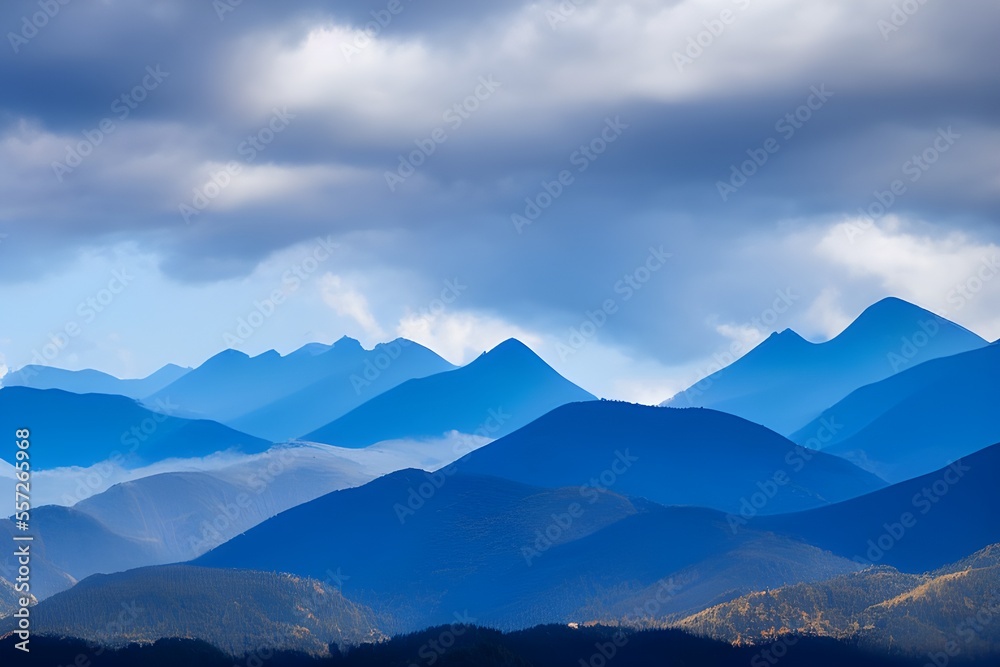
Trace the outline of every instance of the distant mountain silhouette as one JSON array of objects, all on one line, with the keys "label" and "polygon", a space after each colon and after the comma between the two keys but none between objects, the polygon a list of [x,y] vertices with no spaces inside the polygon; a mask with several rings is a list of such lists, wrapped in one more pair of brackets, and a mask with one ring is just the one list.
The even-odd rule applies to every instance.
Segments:
[{"label": "distant mountain silhouette", "polygon": [[370,399],[410,379],[422,378],[456,368],[428,348],[401,338],[366,351],[353,339],[341,339],[329,351],[317,356],[310,362],[325,368],[326,376],[301,388],[231,420],[230,426],[275,441],[287,441],[318,428],[343,415]]},{"label": "distant mountain silhouette", "polygon": [[562,377],[521,342],[510,338],[462,368],[406,382],[372,399],[336,420],[306,435],[301,439],[347,447],[361,447],[381,441],[402,438],[434,438],[453,430],[463,433],[479,432],[492,437],[499,437],[515,430],[558,406],[575,401],[593,400],[593,396]]},{"label": "distant mountain silhouette", "polygon": [[918,573],[935,569],[1000,540],[1000,522],[991,508],[1000,507],[1000,486],[996,481],[1000,473],[1000,443],[965,457],[951,466],[851,500],[798,513],[755,518],[749,525],[762,530],[770,530],[793,537],[859,562],[893,566],[905,572]]},{"label": "distant mountain silhouette", "polygon": [[21,386],[39,389],[56,389],[81,394],[91,393],[124,395],[131,398],[140,399],[158,391],[186,374],[190,369],[171,364],[167,364],[149,376],[139,379],[120,379],[106,373],[89,369],[74,371],[45,366],[30,365],[4,376],[0,382],[4,387]]},{"label": "distant mountain silhouette", "polygon": [[[732,531],[724,514],[700,508],[666,508],[603,491],[585,495],[579,488],[543,489],[492,477],[457,473],[436,475],[406,469],[357,488],[336,492],[279,514],[194,561],[198,565],[291,572],[317,578],[333,563],[351,577],[344,582],[344,594],[394,619],[386,630],[403,631],[450,620],[455,610],[467,610],[479,620],[501,627],[521,627],[544,621],[565,621],[621,614],[635,616],[634,608],[656,595],[658,615],[700,608],[759,586],[818,579],[857,569],[858,565],[808,546],[751,530]],[[682,591],[661,590],[675,574]]]},{"label": "distant mountain silhouette", "polygon": [[[98,394],[76,394],[54,389],[42,390],[19,387],[0,388],[0,430],[11,433],[30,424],[33,446],[31,457],[34,470],[67,466],[86,466],[114,458],[124,467],[129,468],[173,457],[197,457],[228,449],[251,453],[267,450],[271,443],[211,421],[186,419],[155,412],[126,397]],[[5,448],[0,454],[1,459],[14,462],[14,448]]]},{"label": "distant mountain silhouette", "polygon": [[[114,572],[159,562],[155,549],[151,545],[116,534],[95,518],[71,508],[56,506],[43,506],[31,510],[31,533],[34,537],[31,548],[31,590],[40,600],[68,588],[79,580],[98,572]],[[16,575],[18,564],[11,547],[0,552],[0,576],[12,581]],[[1,519],[0,534],[8,544],[15,544],[10,537],[19,533],[10,519]]]},{"label": "distant mountain silhouette", "polygon": [[791,434],[856,389],[926,361],[983,347],[986,341],[963,327],[903,300],[890,297],[873,304],[839,335],[824,343],[810,343],[791,330],[774,334],[744,356],[663,403],[673,407],[701,406],[729,412],[769,427],[782,434]]},{"label": "distant mountain silhouette", "polygon": [[[69,590],[42,602],[32,610],[33,631],[42,634],[79,637],[99,645],[121,647],[134,642],[152,642],[169,636],[202,639],[233,655],[263,649],[297,650],[319,655],[328,654],[329,644],[353,644],[384,639],[372,611],[347,600],[330,583],[283,574],[234,570],[218,570],[179,565],[135,569],[119,574],[90,576]],[[0,620],[0,633],[13,627],[13,619]]]},{"label": "distant mountain silhouette", "polygon": [[145,564],[186,561],[200,555],[276,514],[335,490],[368,482],[371,478],[348,461],[340,468],[326,459],[316,460],[297,450],[276,450],[266,458],[225,469],[205,472],[174,472],[158,474],[115,485],[105,491],[78,502],[74,509],[94,517],[116,533],[142,542],[154,549],[158,559]]},{"label": "distant mountain silhouette", "polygon": [[990,345],[979,349],[926,362],[879,382],[860,388],[821,414],[819,418],[793,435],[792,439],[806,445],[823,424],[836,424],[835,434],[824,450],[845,457],[891,481],[902,481],[936,470],[957,459],[1000,441],[1000,420],[996,414],[1000,401],[1000,346]]},{"label": "distant mountain silhouette", "polygon": [[358,341],[345,336],[332,345],[312,343],[284,356],[272,350],[254,357],[232,349],[217,354],[183,377],[147,398],[146,402],[161,400],[179,406],[180,414],[213,419],[272,441],[284,441],[329,422],[372,397],[406,380],[452,369],[452,365],[431,351],[411,341],[400,339],[365,350]]},{"label": "distant mountain silhouette", "polygon": [[652,407],[612,401],[593,401],[562,406],[525,427],[462,458],[454,465],[464,472],[496,475],[524,483],[549,487],[589,484],[607,486],[617,493],[643,497],[664,505],[691,505],[750,515],[794,511],[855,497],[885,486],[878,478],[837,457],[803,449],[770,430],[729,414],[700,408],[682,409]]}]

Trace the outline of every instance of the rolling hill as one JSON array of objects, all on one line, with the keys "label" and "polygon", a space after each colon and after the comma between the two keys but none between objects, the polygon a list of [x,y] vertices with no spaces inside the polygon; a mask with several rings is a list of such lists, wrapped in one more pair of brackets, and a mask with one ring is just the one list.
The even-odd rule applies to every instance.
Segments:
[{"label": "rolling hill", "polygon": [[[234,656],[263,649],[296,650],[318,655],[328,654],[329,644],[354,644],[384,639],[372,611],[345,599],[330,583],[282,574],[233,570],[218,570],[177,565],[133,569],[120,574],[90,576],[71,589],[38,604],[32,611],[34,633],[62,636],[74,636],[99,645],[120,647],[133,642],[150,643],[165,637],[205,640]],[[0,632],[11,627],[12,620],[0,621]]]},{"label": "rolling hill", "polygon": [[605,486],[621,494],[642,497],[664,505],[690,505],[750,515],[793,511],[845,500],[886,486],[880,479],[837,457],[804,449],[766,428],[725,413],[700,408],[682,409],[654,407],[607,401],[594,401],[563,406],[517,431],[466,456],[453,465],[464,472],[495,475],[533,485],[551,487],[576,485]]},{"label": "rolling hill", "polygon": [[857,389],[929,360],[980,348],[987,344],[985,340],[952,322],[898,298],[886,298],[872,305],[839,335],[823,343],[812,343],[790,330],[774,334],[741,358],[666,401],[664,405],[675,407],[699,406],[725,411],[764,425],[782,434],[790,434],[797,431],[827,408]]},{"label": "rolling hill", "polygon": [[518,340],[509,339],[462,368],[406,382],[373,398],[336,420],[306,435],[301,439],[346,447],[362,447],[382,441],[403,438],[437,438],[452,430],[468,434],[476,433],[495,438],[511,432],[559,406],[570,402],[592,400],[593,396],[562,377]]},{"label": "rolling hill", "polygon": [[[662,601],[653,612],[658,617],[707,606],[758,586],[812,580],[858,569],[858,565],[802,544],[750,530],[733,532],[722,513],[700,508],[667,508],[604,491],[584,496],[579,488],[543,489],[492,477],[458,473],[434,475],[406,469],[357,488],[336,492],[280,514],[200,557],[193,564],[212,567],[283,571],[317,578],[333,565],[345,573],[344,594],[386,615],[386,631],[406,631],[449,621],[454,610],[466,610],[482,622],[501,627],[525,627],[537,623],[600,618],[605,612],[626,615],[653,596]],[[676,574],[688,593],[659,590]]]},{"label": "rolling hill", "polygon": [[[31,592],[40,600],[66,589],[82,579],[95,573],[120,571],[161,562],[154,545],[118,535],[96,519],[75,509],[57,506],[43,506],[32,509],[30,534],[35,537],[32,543],[31,580]],[[11,580],[18,567],[12,549],[4,549],[0,557],[0,576]],[[13,544],[9,537],[19,533],[10,519],[1,519],[0,534],[8,544]]]},{"label": "rolling hill", "polygon": [[1000,608],[1000,545],[992,545],[961,562],[931,573],[918,575],[901,573],[890,567],[879,566],[820,582],[798,584],[764,592],[756,592],[706,610],[682,620],[680,628],[727,641],[765,642],[783,634],[816,635],[856,640],[868,648],[882,651],[903,650],[909,653],[937,653],[951,641],[965,659],[1000,653],[1000,627],[993,622]]},{"label": "rolling hill", "polygon": [[920,573],[938,568],[994,543],[1000,542],[1000,520],[991,508],[1000,507],[1000,487],[995,483],[1000,470],[1000,445],[993,445],[938,471],[833,505],[792,514],[758,517],[749,521],[749,525],[799,539],[860,563],[890,565],[905,572]]}]

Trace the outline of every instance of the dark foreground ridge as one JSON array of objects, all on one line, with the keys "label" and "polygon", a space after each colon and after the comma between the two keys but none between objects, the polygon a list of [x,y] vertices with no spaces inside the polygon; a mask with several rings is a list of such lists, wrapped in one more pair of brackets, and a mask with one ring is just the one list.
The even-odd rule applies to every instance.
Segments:
[{"label": "dark foreground ridge", "polygon": [[[472,626],[453,625],[435,627],[376,644],[367,644],[342,650],[333,645],[329,657],[315,657],[295,652],[277,652],[267,649],[240,656],[231,656],[202,641],[166,638],[151,645],[133,645],[115,650],[105,650],[76,639],[33,637],[30,656],[14,649],[14,637],[0,639],[0,650],[4,665],[58,665],[89,664],[101,667],[177,667],[241,667],[245,665],[267,665],[271,667],[407,667],[414,665],[445,667],[604,667],[648,667],[656,664],[677,667],[760,667],[780,663],[784,667],[923,667],[929,656],[907,658],[869,653],[847,642],[815,637],[787,637],[769,644],[735,646],[674,630],[625,630],[604,626],[573,628],[562,625],[549,625],[508,633]],[[945,655],[949,667],[976,667],[998,664],[999,656],[975,659]]]}]

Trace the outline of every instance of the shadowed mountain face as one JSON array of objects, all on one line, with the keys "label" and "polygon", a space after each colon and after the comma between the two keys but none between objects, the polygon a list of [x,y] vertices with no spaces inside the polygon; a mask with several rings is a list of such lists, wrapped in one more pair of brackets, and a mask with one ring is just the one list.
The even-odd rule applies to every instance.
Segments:
[{"label": "shadowed mountain face", "polygon": [[451,430],[497,437],[511,432],[559,406],[570,402],[591,400],[595,397],[562,377],[519,341],[510,339],[460,369],[406,382],[376,397],[331,423],[305,435],[301,439],[347,447],[361,447],[381,441],[402,438],[438,438]]},{"label": "shadowed mountain face", "polygon": [[[126,397],[97,394],[75,394],[58,390],[39,390],[21,387],[0,388],[0,431],[12,433],[30,423],[32,438],[32,465],[35,470],[69,466],[85,466],[111,459],[123,467],[130,468],[170,458],[198,457],[229,449],[249,453],[265,451],[271,443],[211,421],[185,419],[155,412]],[[7,447],[0,458],[13,463],[14,450]]]},{"label": "shadowed mountain face", "polygon": [[426,348],[402,338],[366,351],[358,341],[345,337],[330,345],[310,344],[284,357],[272,350],[254,357],[235,350],[227,350],[216,355],[194,370],[146,399],[146,401],[169,400],[183,414],[217,420],[274,441],[287,440],[329,422],[376,395],[406,380],[452,369],[452,365]]},{"label": "shadowed mountain face", "polygon": [[740,639],[759,643],[780,634],[806,634],[845,638],[858,638],[863,645],[880,651],[901,650],[912,654],[925,652],[936,655],[952,642],[956,650],[951,655],[982,658],[1000,652],[1000,579],[1000,545],[992,545],[962,561],[931,573],[918,575],[901,573],[890,567],[877,567],[815,583],[802,583],[769,591],[752,593],[693,615],[679,624],[686,630],[728,641]]},{"label": "shadowed mountain face", "polygon": [[99,371],[89,369],[77,371],[72,371],[50,367],[30,365],[3,377],[2,385],[6,387],[21,386],[39,389],[56,389],[81,394],[93,393],[121,395],[137,399],[141,399],[158,391],[186,374],[190,369],[168,364],[145,378],[123,380]]},{"label": "shadowed mountain face", "polygon": [[854,497],[884,487],[883,481],[837,457],[803,449],[770,430],[737,417],[713,410],[661,408],[606,401],[595,401],[562,406],[525,427],[462,458],[454,465],[463,472],[495,475],[533,485],[553,487],[587,484],[596,487],[608,487],[618,493],[646,498],[660,504],[702,506],[735,513],[779,513],[809,508]]},{"label": "shadowed mountain face", "polygon": [[792,439],[803,444],[817,444],[813,436],[826,424],[834,427],[824,450],[845,457],[890,481],[900,481],[928,473],[1000,440],[1000,420],[995,415],[1000,398],[1000,346],[990,345],[979,349],[926,362],[879,382],[860,388],[822,413],[819,418],[793,435]]},{"label": "shadowed mountain face", "polygon": [[[31,548],[31,590],[40,600],[68,588],[79,580],[98,572],[114,572],[161,562],[155,545],[118,535],[95,518],[72,508],[56,506],[44,506],[31,510],[31,533],[34,537]],[[18,562],[11,548],[0,551],[0,576],[11,581],[16,575]],[[10,537],[19,533],[10,519],[2,519],[0,523],[0,536],[9,544],[14,544]]]},{"label": "shadowed mountain face", "polygon": [[[359,488],[337,492],[280,514],[196,560],[198,565],[281,571],[318,577],[330,567],[345,574],[344,594],[394,618],[392,630],[410,630],[449,620],[454,610],[467,610],[476,618],[499,627],[521,627],[540,622],[597,618],[599,610],[615,609],[630,616],[649,599],[658,599],[657,608],[639,613],[660,617],[705,606],[761,585],[816,579],[856,569],[857,565],[807,546],[749,530],[734,532],[722,513],[698,508],[667,508],[592,489],[542,489],[491,477],[406,470],[382,478]],[[669,583],[674,575],[683,582],[678,588]]]},{"label": "shadowed mountain face", "polygon": [[1000,445],[993,445],[938,471],[841,503],[794,514],[756,518],[748,522],[750,526],[791,536],[858,562],[890,565],[906,572],[917,573],[935,569],[1000,540],[1000,520],[992,508],[1000,507],[1000,486],[996,482],[1000,469]]},{"label": "shadowed mountain face", "polygon": [[986,341],[958,325],[907,302],[894,298],[886,298],[869,307],[843,332],[828,342],[817,344],[808,342],[790,330],[774,334],[743,357],[663,403],[674,407],[701,406],[729,412],[769,427],[782,434],[791,434],[856,389],[912,367],[922,362],[983,347]]},{"label": "shadowed mountain face", "polygon": [[[327,654],[329,644],[353,644],[384,639],[371,610],[346,600],[330,583],[283,574],[234,570],[219,570],[177,565],[135,569],[120,574],[91,576],[69,590],[46,600],[32,610],[33,630],[40,634],[79,637],[99,645],[122,646],[134,642],[152,642],[165,637],[183,637],[205,640],[233,655],[265,649],[299,650],[318,655]],[[13,619],[0,622],[0,633],[11,628]]]}]

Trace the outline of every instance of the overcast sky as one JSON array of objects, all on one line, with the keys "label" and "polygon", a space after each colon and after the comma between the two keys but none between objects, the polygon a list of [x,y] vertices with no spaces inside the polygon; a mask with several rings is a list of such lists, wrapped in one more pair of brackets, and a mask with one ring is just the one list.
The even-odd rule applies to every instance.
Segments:
[{"label": "overcast sky", "polygon": [[350,335],[368,345],[405,335],[462,364],[509,336],[521,338],[566,376],[601,396],[657,402],[697,380],[714,356],[732,346],[747,350],[769,332],[790,327],[816,342],[836,334],[868,304],[894,294],[952,318],[990,340],[1000,337],[1000,279],[993,280],[1000,243],[1000,5],[990,0],[905,2],[882,0],[599,0],[471,3],[404,0],[340,3],[313,1],[13,0],[2,5],[0,130],[0,351],[8,368],[19,368],[68,327],[75,332],[47,363],[68,368],[94,367],[122,376],[145,375],[168,361],[193,366],[230,344],[252,354]]}]

